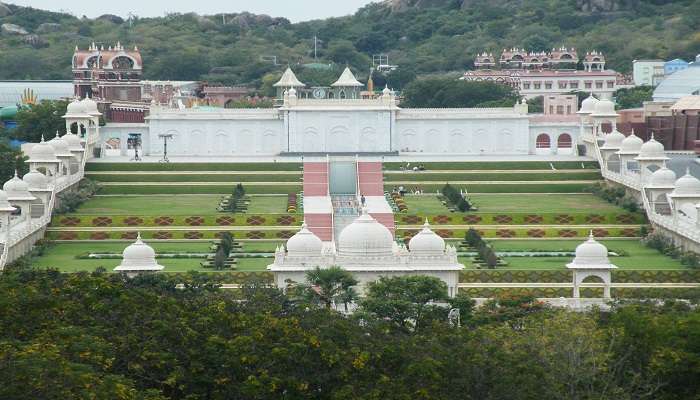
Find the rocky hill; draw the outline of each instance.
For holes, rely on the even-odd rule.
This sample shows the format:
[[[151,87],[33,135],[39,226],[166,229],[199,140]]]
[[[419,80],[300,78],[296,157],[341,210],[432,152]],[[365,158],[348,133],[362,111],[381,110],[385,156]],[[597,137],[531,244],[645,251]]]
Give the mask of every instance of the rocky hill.
[[[286,64],[340,65],[351,64],[361,77],[368,74],[372,54],[388,54],[390,63],[400,65],[391,83],[398,85],[418,75],[460,72],[470,67],[475,54],[482,51],[498,52],[503,48],[516,46],[534,50],[545,50],[560,46],[574,47],[583,52],[595,49],[605,53],[611,67],[624,72],[629,71],[633,58],[692,58],[700,51],[700,0],[386,0],[365,6],[351,16],[311,21],[293,24],[281,16],[256,15],[244,12],[221,15],[171,14],[156,18],[137,18],[127,21],[117,15],[106,15],[93,19],[0,3],[0,79],[70,79],[70,56],[75,46],[85,47],[93,41],[106,46],[120,41],[128,45],[139,45],[145,61],[145,77],[153,79],[203,79],[230,84],[251,84],[266,90]],[[298,67],[303,79],[313,84],[327,84],[339,73],[332,69]],[[313,36],[319,37],[317,59],[313,59]]]

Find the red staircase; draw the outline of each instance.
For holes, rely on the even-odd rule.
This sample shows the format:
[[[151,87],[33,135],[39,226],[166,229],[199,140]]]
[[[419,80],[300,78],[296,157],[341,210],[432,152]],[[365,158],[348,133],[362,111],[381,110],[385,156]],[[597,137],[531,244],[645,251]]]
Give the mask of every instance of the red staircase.
[[[311,205],[326,204],[330,204],[328,174],[328,162],[304,162],[303,167],[304,216],[308,229],[319,237],[323,241],[333,241],[333,225],[332,206],[328,209],[325,208],[316,210],[312,209]],[[319,197],[324,199],[314,199],[314,197]]]
[[[358,188],[360,194],[366,197],[381,197],[375,201],[386,202],[384,194],[383,171],[381,162],[364,162],[358,161],[357,166]],[[369,214],[380,223],[387,227],[391,231],[392,235],[395,233],[395,224],[393,212],[374,212],[370,209]],[[390,206],[387,202],[386,208],[390,209]]]

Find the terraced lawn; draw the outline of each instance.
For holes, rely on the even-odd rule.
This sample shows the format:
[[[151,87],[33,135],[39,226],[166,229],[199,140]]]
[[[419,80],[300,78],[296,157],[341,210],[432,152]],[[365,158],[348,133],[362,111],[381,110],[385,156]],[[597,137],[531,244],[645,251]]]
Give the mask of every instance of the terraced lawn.
[[[637,240],[601,240],[600,242],[606,245],[610,251],[621,254],[610,258],[611,262],[621,269],[630,270],[686,269],[680,262],[644,246]],[[495,240],[490,242],[496,251],[573,251],[583,240]],[[504,257],[509,265],[498,269],[564,269],[566,264],[572,261],[572,257]]]
[[[96,196],[85,203],[77,210],[75,214],[100,215],[179,215],[206,215],[217,214],[216,209],[223,195],[159,195],[137,196],[122,195],[124,196]],[[247,214],[286,213],[287,197],[283,196],[251,196]]]
[[[88,253],[119,253],[129,244],[125,243],[59,243],[50,247],[44,255],[36,259],[34,263],[34,267],[56,268],[63,272],[94,271],[101,266],[110,271],[119,264],[120,259],[79,259],[75,256]],[[200,263],[203,259],[198,258],[188,259],[180,259],[162,258],[157,261],[165,267],[165,272],[185,272],[189,271],[212,272],[219,272],[209,269],[200,268]],[[163,243],[154,242],[149,243],[157,252],[209,252],[209,243],[204,242],[194,243],[190,242],[174,243]],[[238,271],[265,271],[267,265],[273,261],[271,257],[251,258],[239,259]],[[263,248],[262,244],[255,244],[255,246],[248,246],[244,245],[244,249]],[[275,243],[265,243],[265,249],[270,246],[274,249]]]
[[[624,210],[591,194],[528,194],[524,195],[516,194],[474,194],[469,196],[474,205],[478,207],[479,212],[497,212],[501,213],[516,212],[524,213],[529,212],[535,213],[578,212],[625,212]],[[408,195],[404,197],[410,214],[440,214],[446,212],[447,208],[438,199],[436,195]]]
[[[121,215],[153,215],[157,214],[178,215],[188,215],[217,214],[216,210],[222,195],[163,195],[133,196],[123,195],[121,196],[97,196],[84,203],[75,213],[80,214]]]

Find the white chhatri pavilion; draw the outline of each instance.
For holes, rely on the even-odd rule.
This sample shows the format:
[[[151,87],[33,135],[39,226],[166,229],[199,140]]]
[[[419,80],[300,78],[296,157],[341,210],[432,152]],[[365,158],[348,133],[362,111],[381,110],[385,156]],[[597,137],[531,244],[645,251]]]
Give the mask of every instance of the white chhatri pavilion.
[[[338,234],[337,249],[334,243],[323,242],[303,224],[299,232],[288,240],[285,248],[281,246],[276,249],[274,263],[267,268],[274,274],[277,287],[285,288],[289,282],[305,282],[307,272],[317,267],[324,268],[338,266],[352,273],[359,282],[360,289],[383,276],[427,275],[441,279],[448,286],[448,295],[454,297],[458,291],[459,273],[465,267],[458,262],[456,249],[452,246],[446,245],[444,239],[431,231],[427,220],[423,229],[410,240],[408,248],[395,242],[390,230],[370,216],[365,208],[360,216]]]
[[[135,242],[127,247],[123,252],[123,258],[121,264],[114,269],[115,272],[119,272],[127,274],[127,276],[132,277],[142,273],[151,273],[160,271],[164,269],[164,266],[158,264],[156,260],[156,254],[152,247],[143,242],[139,233]]]
[[[610,292],[612,279],[611,274],[611,270],[618,268],[610,262],[608,256],[608,249],[602,244],[596,241],[591,230],[591,232],[588,240],[578,246],[575,251],[575,257],[573,261],[565,266],[573,272],[573,298],[580,298],[580,286],[586,278],[593,276],[601,279],[604,284],[604,298],[608,299],[612,296]]]

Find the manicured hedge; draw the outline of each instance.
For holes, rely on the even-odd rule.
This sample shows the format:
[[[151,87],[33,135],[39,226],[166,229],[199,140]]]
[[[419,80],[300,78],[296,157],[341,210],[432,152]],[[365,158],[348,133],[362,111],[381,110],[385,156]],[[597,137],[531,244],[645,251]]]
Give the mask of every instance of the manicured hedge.
[[[466,189],[470,194],[483,193],[585,193],[590,184],[588,183],[553,183],[543,184],[454,184],[461,189]],[[420,189],[425,193],[435,193],[442,188],[443,184],[420,184]],[[385,190],[390,191],[397,184],[385,184]]]
[[[301,163],[293,162],[263,163],[142,163],[118,163],[88,162],[86,165],[86,171],[184,171],[229,171],[233,172],[238,171],[300,171],[302,167]]]
[[[470,212],[466,213],[450,213],[435,215],[416,214],[412,215],[395,214],[396,225],[421,225],[427,217],[432,225],[506,225],[510,224],[517,225],[548,225],[561,224],[565,225],[594,224],[641,224],[646,223],[645,216],[639,213],[621,213],[615,212],[597,213],[491,213]]]
[[[128,231],[112,231],[107,228],[104,230],[78,231],[65,230],[57,231],[49,231],[46,236],[51,240],[92,240],[96,241],[103,240],[134,240],[139,232],[142,238],[152,240],[163,240],[167,239],[184,240],[213,239],[218,238],[221,232],[227,231],[225,227],[221,227],[221,230],[197,230],[195,226],[190,230],[173,230],[165,227],[161,230],[139,230],[138,228]],[[289,229],[259,230],[253,229],[241,231],[228,231],[233,235],[235,239],[248,239],[252,240],[261,239],[270,239],[285,240],[289,238],[298,231],[298,227],[289,227]]]
[[[241,182],[292,182],[297,183],[301,181],[302,174],[297,174],[89,174],[88,178],[101,182],[200,182],[230,182],[234,183]]]
[[[151,227],[160,226],[164,227],[175,226],[185,227],[210,226],[247,226],[253,228],[257,226],[300,226],[303,216],[294,214],[239,214],[221,213],[210,215],[169,215],[165,213],[161,215],[132,215],[114,216],[79,214],[55,215],[52,219],[51,227],[93,227],[97,228],[106,227]]]
[[[574,161],[558,162],[528,161],[499,161],[495,162],[427,162],[423,163],[417,162],[412,162],[411,167],[421,164],[428,170],[550,170],[552,163],[556,169],[581,169],[582,163],[586,169],[599,169],[598,163],[593,161],[578,162]],[[384,164],[384,169],[389,170],[398,170],[407,164],[402,162],[388,162]]]
[[[465,270],[460,273],[460,282],[477,283],[559,283],[563,282],[567,283],[572,281],[572,271],[564,270],[531,270],[527,271],[515,270]],[[700,270],[617,270],[612,272],[612,281],[619,283],[693,283],[700,282]]]
[[[533,296],[539,298],[558,298],[562,297],[569,298],[572,296],[572,288],[460,288],[460,292],[474,298],[490,298],[507,295]],[[697,298],[697,292],[692,289],[670,288],[660,288],[656,289],[646,288],[611,288],[611,297],[614,299],[647,299],[651,298],[658,299],[668,298],[681,299]],[[580,288],[581,298],[600,298],[603,294],[603,288]]]
[[[565,172],[520,173],[427,173],[384,174],[384,182],[417,181],[437,181],[441,182],[464,181],[565,181],[588,180],[599,180],[603,178],[600,173],[596,171],[588,171],[584,172],[563,173]]]
[[[102,186],[99,194],[230,194],[231,190],[231,185],[184,185],[172,186],[147,184],[138,186],[124,185],[118,185]],[[300,192],[302,185],[246,185],[246,194],[286,194],[292,192]]]
[[[476,230],[484,238],[579,238],[589,237],[590,232],[589,228],[575,228],[571,227],[553,228],[503,228],[495,229],[493,228],[481,229],[477,226]],[[596,228],[592,231],[596,237],[640,237],[640,227],[633,228]],[[433,230],[442,237],[448,239],[460,239],[464,237],[468,228],[450,229],[441,229],[433,226]],[[408,229],[397,227],[397,235],[406,239],[411,237],[418,232],[418,229]]]

